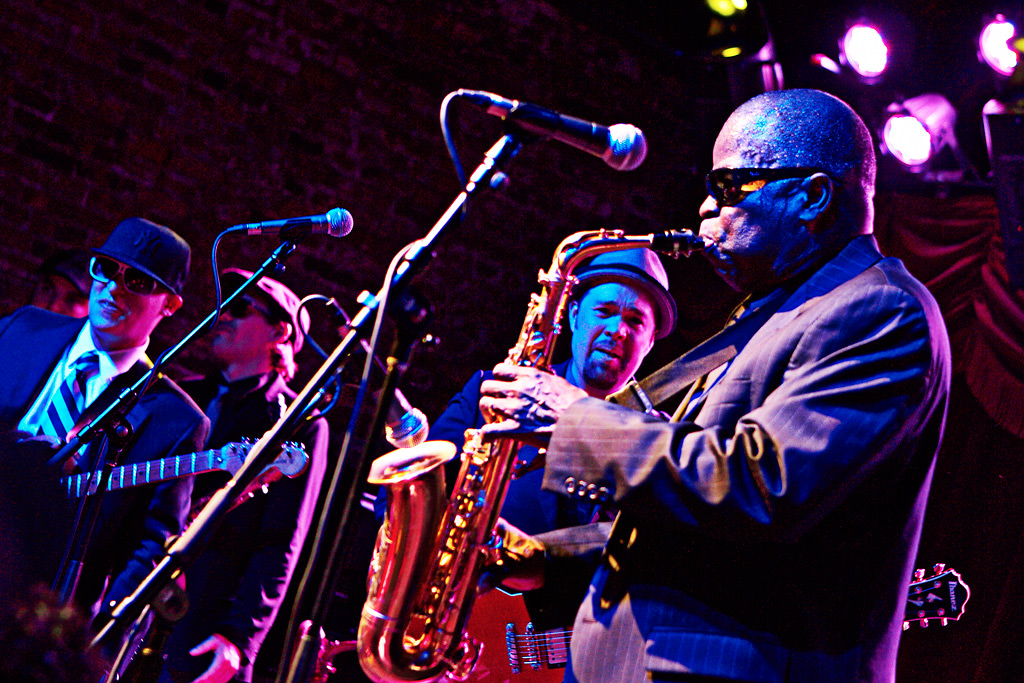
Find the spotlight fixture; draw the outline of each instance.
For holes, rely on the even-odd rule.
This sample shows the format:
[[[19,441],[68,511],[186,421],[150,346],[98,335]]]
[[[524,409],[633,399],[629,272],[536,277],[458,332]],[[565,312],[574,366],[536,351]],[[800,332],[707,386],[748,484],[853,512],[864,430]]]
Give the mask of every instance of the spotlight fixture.
[[[974,177],[976,173],[961,152],[954,131],[956,112],[950,102],[940,94],[928,93],[896,103],[890,104],[887,108],[888,117],[883,125],[881,136],[881,149],[913,172],[922,172],[943,148],[949,148],[959,168],[944,174],[935,173],[935,179],[950,180],[961,180],[965,171]]]
[[[1014,24],[998,13],[994,18],[985,25],[979,37],[979,59],[999,74],[1003,76],[1010,76],[1016,67],[1019,57],[1018,53],[1008,44],[1016,37],[1016,30]]]
[[[884,72],[887,66],[889,49],[879,30],[874,26],[865,22],[859,22],[852,25],[846,32],[840,42],[840,61],[849,65],[861,78],[870,82],[878,79]]]
[[[706,0],[706,4],[711,11],[720,16],[726,18],[732,17],[739,13],[744,13],[747,9],[747,4],[746,0]]]
[[[770,40],[765,20],[759,3],[746,0],[705,0],[705,13],[707,17],[705,41],[707,54],[714,59],[725,61],[758,57]]]

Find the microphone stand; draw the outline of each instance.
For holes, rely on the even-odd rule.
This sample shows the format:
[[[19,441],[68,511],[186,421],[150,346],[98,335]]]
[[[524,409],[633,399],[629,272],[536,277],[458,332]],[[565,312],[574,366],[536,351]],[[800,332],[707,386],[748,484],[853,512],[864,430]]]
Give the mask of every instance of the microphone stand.
[[[306,594],[312,581],[319,577],[310,610],[309,626],[302,634],[289,666],[289,680],[308,680],[314,671],[321,649],[320,629],[327,616],[335,586],[340,579],[346,553],[342,551],[352,537],[351,513],[359,497],[358,488],[367,477],[361,465],[372,460],[372,453],[379,452],[382,446],[384,427],[395,392],[416,344],[425,331],[430,320],[431,308],[410,289],[397,305],[388,310],[401,309],[396,317],[397,329],[392,347],[387,356],[385,375],[372,423],[355,464],[361,467],[347,482],[350,489],[344,497],[337,496],[333,487],[328,493],[304,572],[298,585],[297,598]],[[335,480],[340,482],[344,476],[339,472],[346,460],[343,456],[338,462]],[[352,442],[348,433],[343,448],[347,450]],[[292,643],[295,639],[286,632],[284,643]],[[289,621],[289,627],[294,626],[295,621]],[[296,607],[302,603],[297,599]]]
[[[267,273],[280,268],[282,260],[295,250],[297,240],[284,240],[253,274],[233,293],[223,300],[220,308],[212,312],[180,341],[162,353],[152,368],[120,393],[61,448],[49,461],[50,466],[59,465],[82,447],[102,434],[106,434],[113,444],[123,436],[126,440],[130,434],[131,426],[125,416],[157,377],[161,368],[197,337],[207,332],[219,313]],[[84,516],[80,511],[77,527],[82,519],[94,519],[98,511],[100,501],[106,489],[113,462],[103,466],[98,488],[84,498],[82,505],[89,503],[94,509]],[[92,647],[101,642],[114,627],[129,623],[134,619],[110,620],[92,641]],[[75,577],[82,572],[80,563],[70,576],[59,576],[54,585],[74,588]],[[76,528],[72,533],[72,539],[80,534]],[[62,566],[62,575],[68,571],[68,566]],[[67,595],[64,602],[70,602],[72,595]]]
[[[373,422],[374,431],[356,462],[348,464],[352,441],[352,420],[328,490],[313,544],[313,550],[298,588],[296,606],[302,601],[315,572],[320,578],[312,602],[313,624],[298,642],[287,670],[280,668],[274,683],[303,683],[309,680],[319,652],[319,628],[327,611],[344,553],[338,550],[354,536],[355,520],[352,511],[359,497],[359,489],[366,478],[370,463],[368,452],[374,441],[373,435],[382,429],[397,381],[394,373],[389,370]],[[339,356],[355,344],[359,334],[374,316],[381,297],[387,292],[400,295],[406,291],[408,281],[422,269],[435,244],[447,228],[457,220],[470,198],[500,178],[499,169],[519,151],[521,141],[513,132],[508,132],[487,151],[484,158],[468,179],[465,187],[430,230],[409,252],[396,269],[389,287],[382,288],[378,295],[362,302],[363,306],[348,325],[348,332],[311,384],[322,376],[331,374]],[[314,560],[324,552],[321,547],[327,533],[334,533],[334,541],[327,553],[328,567],[317,568]],[[296,640],[299,620],[294,612],[285,635],[285,649]],[[405,356],[408,351],[406,341],[400,338],[407,333],[400,332],[394,351],[396,356]],[[333,522],[338,506],[341,510],[337,530],[329,530],[325,522]],[[342,472],[355,472],[342,491]],[[402,362],[399,358],[389,358],[389,369]],[[284,662],[287,651],[281,656]]]

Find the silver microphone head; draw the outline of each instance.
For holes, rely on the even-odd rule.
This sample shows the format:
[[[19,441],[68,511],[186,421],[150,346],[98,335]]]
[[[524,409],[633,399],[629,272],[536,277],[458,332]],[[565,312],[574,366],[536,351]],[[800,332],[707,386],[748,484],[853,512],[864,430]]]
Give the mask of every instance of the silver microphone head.
[[[610,166],[616,170],[629,171],[639,167],[644,160],[647,152],[647,145],[642,131],[631,124],[620,123],[609,126],[609,148],[601,158]]]
[[[354,226],[354,220],[350,212],[341,208],[334,208],[327,212],[326,216],[329,224],[327,234],[332,237],[342,237],[348,235],[352,230]]]

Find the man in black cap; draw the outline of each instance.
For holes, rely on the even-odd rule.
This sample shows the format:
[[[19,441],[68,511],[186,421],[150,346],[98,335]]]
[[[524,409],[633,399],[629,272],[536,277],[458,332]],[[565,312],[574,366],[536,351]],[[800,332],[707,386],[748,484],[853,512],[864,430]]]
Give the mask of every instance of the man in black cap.
[[[310,460],[307,469],[300,476],[273,481],[266,489],[227,514],[202,555],[185,571],[191,607],[185,618],[176,625],[166,647],[167,663],[160,680],[182,682],[200,679],[206,683],[252,680],[254,662],[280,608],[310,524],[326,466],[328,439],[327,421],[321,418],[305,423],[291,439],[302,444]],[[183,381],[182,386],[205,408],[212,425],[208,446],[218,448],[245,438],[257,439],[273,426],[295,395],[286,384],[295,374],[294,354],[300,350],[310,321],[297,296],[284,284],[265,276],[228,307],[213,330],[209,349],[218,371],[207,376]],[[197,507],[228,480],[225,472],[197,476],[193,501]],[[253,273],[230,268],[222,276],[226,291],[236,290]]]
[[[0,514],[14,537],[0,545],[8,575],[4,588],[15,595],[37,582],[53,582],[72,527],[76,505],[57,483],[62,474],[74,470],[95,471],[106,451],[100,438],[86,445],[62,468],[47,465],[54,446],[63,442],[87,409],[108,405],[123,385],[132,383],[152,365],[145,354],[151,334],[160,321],[174,314],[182,305],[181,290],[189,271],[190,251],[188,244],[170,229],[142,218],[130,218],[118,224],[90,261],[91,282],[88,317],[84,321],[27,306],[0,320],[0,354],[6,361],[0,373],[0,428],[13,446],[0,456]],[[169,538],[182,532],[193,483],[188,477],[106,492],[84,559],[83,570],[75,591],[69,585],[56,587],[62,594],[103,613],[131,592],[152,569]],[[209,426],[201,411],[171,380],[161,376],[125,415],[132,431],[123,448],[122,464],[136,464],[200,450]]]

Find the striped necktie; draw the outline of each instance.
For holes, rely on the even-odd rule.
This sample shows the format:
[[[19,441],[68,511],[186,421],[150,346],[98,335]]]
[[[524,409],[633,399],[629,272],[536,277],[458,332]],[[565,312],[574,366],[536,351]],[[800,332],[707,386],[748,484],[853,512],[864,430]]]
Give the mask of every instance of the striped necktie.
[[[98,354],[94,351],[89,351],[76,360],[67,376],[52,396],[50,405],[40,425],[39,432],[63,440],[75,425],[85,407],[87,381],[99,372]]]

